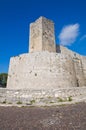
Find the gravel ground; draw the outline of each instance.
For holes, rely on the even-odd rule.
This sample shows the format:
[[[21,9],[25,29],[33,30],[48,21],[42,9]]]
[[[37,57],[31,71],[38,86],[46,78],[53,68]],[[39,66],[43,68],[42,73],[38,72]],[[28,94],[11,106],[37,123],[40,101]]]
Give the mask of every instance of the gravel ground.
[[[77,103],[79,104],[65,105],[59,106],[41,107],[4,107],[0,106],[0,130],[86,130],[86,103]]]

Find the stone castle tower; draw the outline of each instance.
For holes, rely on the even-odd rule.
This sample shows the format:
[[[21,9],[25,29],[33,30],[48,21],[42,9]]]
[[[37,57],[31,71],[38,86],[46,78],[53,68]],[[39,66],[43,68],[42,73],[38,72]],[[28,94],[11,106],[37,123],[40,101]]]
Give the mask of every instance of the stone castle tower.
[[[33,23],[30,24],[30,36],[29,49],[29,53],[24,54],[14,57],[11,58],[10,61],[8,79],[7,84],[7,88],[14,89],[33,89],[37,90],[42,89],[55,89],[65,87],[74,87],[79,86],[81,87],[86,85],[86,57],[84,57],[71,51],[64,47],[60,46],[57,46],[56,48],[54,29],[54,23],[50,20],[47,19],[43,17],[41,17]]]
[[[55,36],[54,31],[54,23],[50,20],[49,20],[44,17],[41,17],[33,23],[30,24],[30,43],[29,41],[30,45],[29,48],[29,52],[43,51],[56,52]]]

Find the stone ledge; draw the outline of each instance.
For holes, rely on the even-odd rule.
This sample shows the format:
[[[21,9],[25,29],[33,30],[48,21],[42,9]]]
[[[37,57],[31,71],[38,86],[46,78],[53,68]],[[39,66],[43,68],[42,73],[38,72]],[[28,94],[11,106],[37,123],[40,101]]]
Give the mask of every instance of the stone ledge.
[[[86,101],[86,87],[82,87],[80,88],[77,87],[73,88],[63,88],[57,89],[43,90],[25,89],[19,90],[21,89],[13,90],[15,89],[0,88],[0,104],[3,105],[40,105],[38,106],[43,105],[51,105],[60,104],[64,104],[68,103],[68,104],[75,102],[82,101]]]

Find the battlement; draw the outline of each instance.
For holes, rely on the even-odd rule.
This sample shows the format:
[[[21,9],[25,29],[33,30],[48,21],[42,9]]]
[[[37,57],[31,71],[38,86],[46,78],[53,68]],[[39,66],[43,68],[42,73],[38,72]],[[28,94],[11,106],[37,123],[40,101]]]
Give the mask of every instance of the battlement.
[[[46,51],[52,52],[56,52],[55,39],[54,29],[54,25],[53,21],[50,20],[44,17],[41,17],[34,22],[30,24],[30,33],[29,48],[29,52]]]

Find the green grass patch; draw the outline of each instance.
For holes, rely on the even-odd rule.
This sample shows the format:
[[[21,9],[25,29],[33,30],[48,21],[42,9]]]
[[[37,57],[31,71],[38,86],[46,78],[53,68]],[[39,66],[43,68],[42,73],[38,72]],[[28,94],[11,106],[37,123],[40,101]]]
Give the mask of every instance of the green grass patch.
[[[71,100],[72,102],[72,97],[70,95],[68,98],[69,103]]]
[[[30,104],[34,104],[36,101],[34,99],[30,101]]]
[[[23,103],[20,101],[17,102],[18,105]]]
[[[5,99],[2,103],[5,104],[7,103]]]
[[[65,100],[59,97],[58,98],[58,102],[64,102]]]

